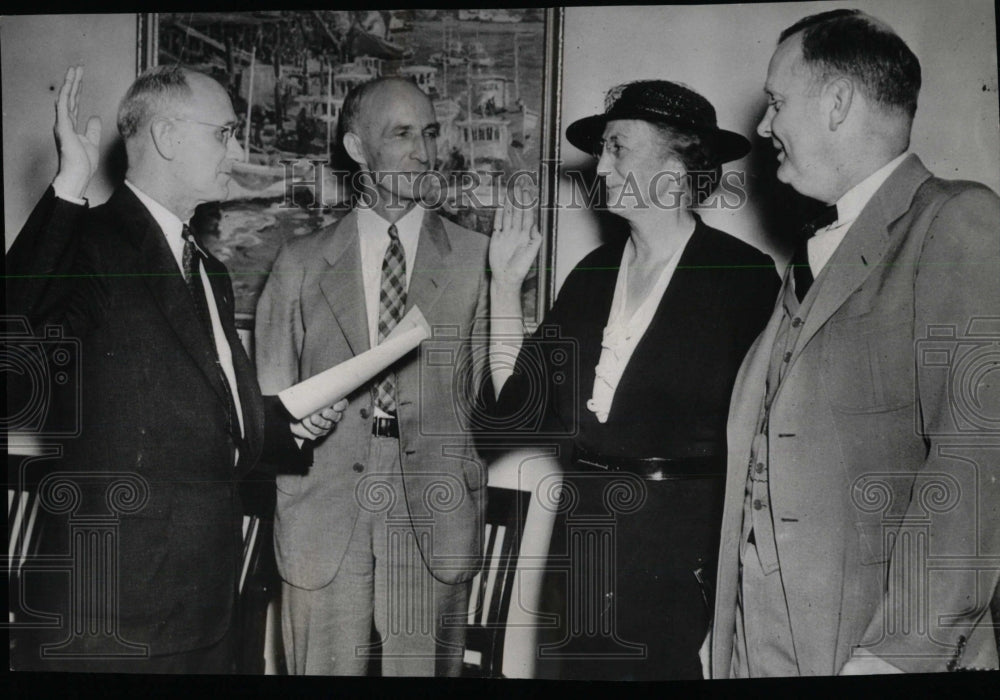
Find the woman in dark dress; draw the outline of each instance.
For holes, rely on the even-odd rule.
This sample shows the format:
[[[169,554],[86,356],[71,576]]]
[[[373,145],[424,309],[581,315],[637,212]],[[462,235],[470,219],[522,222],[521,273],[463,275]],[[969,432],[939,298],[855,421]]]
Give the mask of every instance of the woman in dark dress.
[[[541,242],[531,214],[508,206],[498,213],[490,251],[492,396],[484,398],[490,424],[512,441],[559,444],[565,482],[547,567],[547,594],[560,618],[558,632],[540,651],[542,658],[560,658],[562,677],[586,679],[665,679],[702,677],[697,653],[708,628],[726,468],[726,425],[731,389],[743,357],[770,315],[780,283],[771,259],[748,244],[704,224],[690,206],[718,185],[722,163],[741,158],[751,149],[745,137],[717,128],[714,107],[694,91],[667,81],[642,81],[619,86],[608,93],[605,113],[571,123],[566,136],[573,145],[597,156],[610,210],[629,222],[628,239],[596,248],[570,274],[536,334],[523,338],[519,290]]]

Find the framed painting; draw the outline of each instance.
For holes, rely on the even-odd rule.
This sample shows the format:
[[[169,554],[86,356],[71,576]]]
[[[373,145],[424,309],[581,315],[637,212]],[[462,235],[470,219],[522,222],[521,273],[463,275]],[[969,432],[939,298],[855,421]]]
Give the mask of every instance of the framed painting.
[[[147,14],[141,18],[138,70],[157,64],[180,64],[210,74],[228,89],[240,122],[237,133],[246,161],[235,164],[228,200],[201,206],[191,223],[202,242],[229,267],[235,288],[238,326],[245,331],[252,329],[256,302],[282,242],[335,222],[350,209],[350,190],[338,176],[347,167],[337,143],[337,124],[344,98],[352,87],[380,76],[399,75],[412,79],[432,100],[441,127],[437,167],[448,187],[439,211],[457,223],[489,235],[495,208],[512,182],[540,201],[540,226],[545,240],[536,270],[525,283],[522,294],[525,324],[534,329],[551,300],[553,200],[556,172],[544,166],[557,160],[562,9],[199,12]],[[313,183],[322,172],[322,190],[303,183]]]

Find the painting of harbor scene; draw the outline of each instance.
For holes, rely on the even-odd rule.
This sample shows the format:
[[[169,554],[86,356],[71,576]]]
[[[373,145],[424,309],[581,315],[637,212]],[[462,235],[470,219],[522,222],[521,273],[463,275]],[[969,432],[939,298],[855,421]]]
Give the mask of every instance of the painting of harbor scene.
[[[182,64],[210,74],[228,89],[241,124],[237,133],[246,161],[234,165],[229,200],[200,207],[191,223],[202,240],[232,271],[240,327],[251,328],[256,301],[281,244],[290,237],[304,235],[336,221],[348,210],[351,193],[343,180],[330,175],[348,166],[337,143],[337,124],[344,98],[352,87],[382,75],[409,76],[431,98],[441,127],[438,143],[438,169],[449,183],[441,213],[459,224],[489,234],[493,215],[513,172],[538,170],[542,155],[540,123],[545,62],[545,12],[537,9],[479,10],[309,11],[170,13],[155,14],[151,30],[158,64]],[[295,160],[293,179],[311,182],[317,173],[309,160],[325,160],[322,205],[317,207],[312,188],[296,187],[293,207],[286,198],[286,162]],[[525,284],[524,308],[529,325],[538,318],[538,276]],[[539,180],[519,176],[517,182],[537,198]]]

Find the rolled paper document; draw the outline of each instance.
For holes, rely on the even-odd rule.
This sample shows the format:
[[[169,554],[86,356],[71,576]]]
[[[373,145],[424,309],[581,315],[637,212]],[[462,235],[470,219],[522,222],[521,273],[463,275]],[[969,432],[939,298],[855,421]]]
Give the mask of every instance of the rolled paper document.
[[[298,420],[335,403],[372,379],[415,348],[431,335],[431,327],[415,305],[399,322],[387,338],[376,347],[281,391],[278,396],[291,415]]]

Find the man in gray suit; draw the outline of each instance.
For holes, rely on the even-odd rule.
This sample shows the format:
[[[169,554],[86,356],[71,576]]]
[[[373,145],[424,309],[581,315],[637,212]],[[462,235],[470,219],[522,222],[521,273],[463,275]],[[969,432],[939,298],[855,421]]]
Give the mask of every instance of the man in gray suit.
[[[988,601],[999,577],[1000,529],[997,316],[1000,311],[1000,199],[981,184],[935,179],[907,149],[921,80],[918,59],[888,25],[855,10],[836,10],[804,19],[783,32],[767,73],[768,109],[757,130],[777,148],[778,179],[829,206],[824,219],[803,231],[771,320],[746,357],[735,385],[728,428],[729,457],[713,630],[706,647],[713,677],[738,677],[942,671],[948,669],[998,666]]]
[[[291,673],[357,675],[367,672],[375,626],[383,675],[457,675],[461,667],[469,581],[479,568],[486,477],[470,439],[468,411],[480,373],[473,365],[473,337],[486,338],[474,325],[486,319],[488,238],[455,225],[422,205],[420,184],[441,179],[421,177],[434,169],[439,128],[431,102],[411,81],[388,77],[359,86],[346,98],[342,114],[345,150],[361,168],[364,184],[360,203],[336,225],[289,242],[278,257],[257,307],[257,364],[262,388],[278,391],[378,345],[405,311],[416,305],[438,335],[433,353],[424,346],[400,360],[373,384],[353,393],[340,427],[315,448],[314,463],[308,473],[279,475],[275,527],[277,560],[282,579],[283,638]]]

